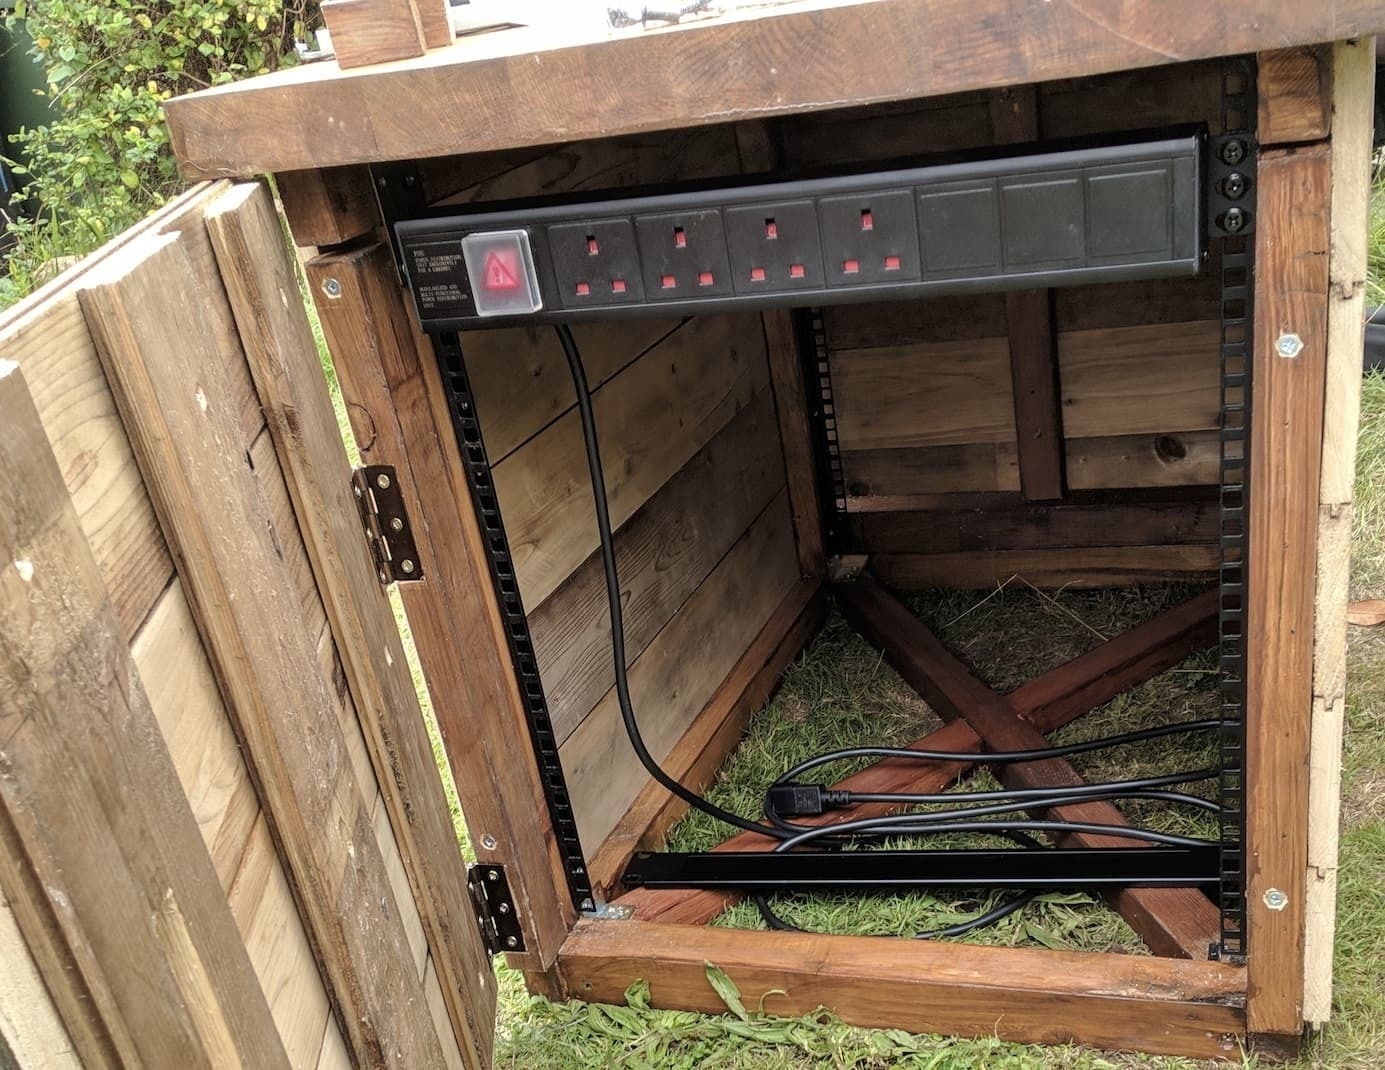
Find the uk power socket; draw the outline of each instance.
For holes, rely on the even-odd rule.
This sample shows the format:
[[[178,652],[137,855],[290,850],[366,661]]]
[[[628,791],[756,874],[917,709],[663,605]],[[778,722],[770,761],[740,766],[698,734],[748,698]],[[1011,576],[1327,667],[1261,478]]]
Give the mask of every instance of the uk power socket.
[[[718,209],[686,211],[636,217],[635,224],[646,292],[652,301],[723,296],[732,293],[731,275],[721,214]]]
[[[633,223],[626,218],[567,224],[550,225],[547,229],[547,241],[560,299],[564,307],[576,309],[595,305],[638,304],[645,300]]]
[[[830,286],[840,286],[911,281],[920,279],[919,241],[913,191],[901,189],[823,198],[818,205],[826,278]]]
[[[742,295],[822,289],[825,284],[816,210],[812,201],[804,199],[727,208],[724,212],[726,234],[735,290]]]

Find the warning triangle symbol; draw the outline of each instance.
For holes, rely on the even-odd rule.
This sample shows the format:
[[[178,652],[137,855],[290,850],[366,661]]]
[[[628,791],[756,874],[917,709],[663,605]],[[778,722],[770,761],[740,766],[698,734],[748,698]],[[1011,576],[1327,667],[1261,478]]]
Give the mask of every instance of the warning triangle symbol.
[[[517,290],[521,287],[513,254],[507,256],[496,250],[492,250],[487,255],[484,266],[483,288],[493,291]]]

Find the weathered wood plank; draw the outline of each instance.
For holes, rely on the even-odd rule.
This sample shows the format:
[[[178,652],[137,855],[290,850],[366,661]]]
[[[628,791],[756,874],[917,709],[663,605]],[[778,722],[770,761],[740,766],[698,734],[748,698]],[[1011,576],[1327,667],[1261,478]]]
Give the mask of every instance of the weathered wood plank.
[[[825,1006],[851,1024],[1045,1043],[1075,1042],[1204,1058],[1234,1057],[1236,1036],[1244,1030],[1244,1012],[1235,1005],[1243,992],[1244,971],[1225,964],[1110,955],[791,933],[743,931],[630,921],[614,924],[581,920],[564,948],[559,964],[568,990],[590,1000],[621,1002],[625,989],[637,980],[649,980],[652,1005],[721,1013],[726,1007],[708,981],[707,963],[720,967],[736,983],[747,1006],[762,1006],[767,1013],[797,1017]],[[659,948],[658,960],[650,959],[649,948]]]
[[[513,959],[525,969],[538,972],[552,964],[574,913],[535,766],[528,760],[516,760],[515,740],[527,738],[527,721],[513,675],[481,539],[445,403],[435,358],[428,341],[415,335],[387,246],[373,245],[316,258],[305,269],[316,293],[328,277],[339,281],[341,300],[320,303],[319,310],[364,462],[395,464],[427,577],[422,583],[405,585],[401,591],[472,841],[480,860],[506,864],[529,951]],[[476,718],[477,709],[491,710],[491,716]],[[459,632],[456,621],[473,622]]]
[[[299,248],[337,245],[369,233],[381,222],[374,189],[367,167],[352,166],[283,172],[275,176],[275,184],[287,218],[293,220],[292,235],[295,243]]]
[[[1319,506],[1313,685],[1314,702],[1310,760],[1304,1019],[1319,1026],[1330,1017],[1340,803],[1340,777],[1345,705],[1346,635],[1344,616],[1349,599],[1349,568],[1355,455],[1359,424],[1361,378],[1359,372],[1365,297],[1367,221],[1371,172],[1375,54],[1374,39],[1336,44],[1333,59],[1332,201],[1326,383]]]
[[[667,756],[799,578],[786,493],[781,491],[630,668],[631,697],[644,740],[657,761]],[[650,779],[628,745],[616,698],[612,690],[559,750],[583,843],[601,844]]]
[[[362,794],[350,770],[327,683],[317,670],[313,636],[304,633],[298,601],[272,532],[263,521],[263,498],[242,448],[237,383],[250,378],[215,268],[198,272],[200,245],[210,240],[189,230],[135,245],[87,281],[80,298],[228,705],[330,988],[338,1001],[347,1039],[357,1059],[369,1065],[437,1066],[442,1055],[416,979],[393,965],[407,947]],[[197,378],[186,375],[186,353],[200,353]]]
[[[1014,443],[990,442],[938,446],[869,450],[845,450],[841,455],[849,512],[887,512],[927,508],[921,500],[949,494],[1020,491],[1017,448]]]
[[[7,564],[0,576],[0,744],[4,768],[0,792],[0,883],[85,1065],[287,1067],[284,1050],[132,660],[19,366],[7,361],[0,368],[0,544]]]
[[[1059,368],[1052,310],[1052,292],[1047,290],[1031,290],[1008,293],[1006,302],[1009,331],[1010,362],[1021,487],[1025,497],[1031,500],[1051,500],[1063,498],[1065,485],[1063,429],[1060,400]]]
[[[16,1070],[38,1067],[47,1070],[82,1070],[82,1063],[25,942],[8,900],[0,888],[0,959],[6,967],[0,974],[0,1050],[6,1050],[15,1061]]]
[[[420,13],[423,0],[323,0],[320,10],[330,32],[336,63],[342,70],[422,56],[427,48]]]
[[[1175,581],[1189,582],[1213,579],[1220,562],[1216,545],[1195,544],[1128,547],[1090,547],[1075,555],[1070,549],[997,551],[935,554],[878,554],[871,557],[870,569],[882,582],[897,588],[949,587],[967,589],[989,588],[1018,576],[1039,587],[1083,587],[1124,586]]]
[[[808,395],[791,313],[786,310],[771,310],[762,314],[771,381],[779,424],[778,433],[788,487],[801,573],[805,577],[819,577],[825,572],[825,549],[812,434],[808,424]]]
[[[1255,136],[1261,148],[1326,139],[1331,132],[1333,118],[1332,111],[1333,47],[1330,43],[1262,52],[1257,58],[1257,85],[1258,119]]]
[[[864,514],[850,519],[854,546],[867,553],[937,553],[976,550],[985,551],[1155,545],[1216,542],[1219,531],[1219,506],[1214,500],[1123,501],[1118,498],[1105,502],[1028,505],[1021,502],[1009,508],[942,510]]]
[[[1068,485],[1074,491],[1122,487],[1166,487],[1214,485],[1220,478],[1219,438],[1217,430],[1178,430],[1152,434],[1106,436],[1099,438],[1068,438],[1065,443]]]
[[[377,580],[371,555],[360,536],[359,519],[349,487],[349,467],[309,324],[297,300],[296,270],[284,245],[272,204],[264,187],[246,185],[235,188],[208,208],[207,223],[293,503],[297,521],[345,670],[385,804],[386,822],[380,843],[387,867],[402,853],[409,880],[395,890],[405,919],[415,914],[414,899],[445,981],[453,1026],[478,1067],[488,1063],[492,1047],[495,985],[484,951],[474,936],[464,863],[456,843],[444,791],[390,604]],[[424,951],[421,945],[414,948],[421,969]]]
[[[598,429],[612,524],[618,528],[762,389],[769,379],[763,337],[757,316],[734,315],[696,318],[593,393],[593,409]],[[578,415],[574,410],[564,415],[493,468],[493,477],[520,588],[527,609],[537,608],[598,546],[593,500]]]
[[[826,613],[826,600],[820,582],[806,578],[792,589],[718,689],[663,761],[664,769],[693,790],[702,792],[743,736],[748,719],[768,701],[784,671],[820,627]],[[656,849],[669,829],[687,812],[688,805],[651,781],[645,787],[590,859],[589,870],[597,887],[609,894],[616,885],[635,849]],[[692,923],[701,925],[710,915]]]
[[[769,392],[765,389],[639,509],[614,536],[620,576],[627,656],[635,660],[785,484],[782,463],[775,441],[776,430]],[[529,614],[530,630],[556,737],[564,742],[614,683],[605,577],[599,554],[595,552],[547,599]]]
[[[1312,701],[1314,582],[1326,356],[1329,267],[1331,157],[1326,147],[1262,153],[1259,165],[1253,384],[1255,417],[1251,428],[1250,463],[1254,481],[1249,507],[1250,539],[1247,582],[1251,600],[1246,612],[1246,737],[1247,939],[1254,952],[1248,963],[1247,1025],[1250,1033],[1296,1038],[1302,1027],[1304,924],[1307,848],[1308,763]],[[1285,333],[1297,333],[1304,345],[1292,359],[1276,354],[1276,340]],[[1273,911],[1263,900],[1272,887],[1288,897],[1285,908]]]
[[[867,5],[821,0],[771,13],[756,11],[688,24],[673,31],[596,40],[566,39],[549,25],[479,36],[411,62],[369,72],[305,66],[169,102],[172,143],[188,178],[449,155],[461,144],[476,152],[549,143],[557,130],[568,140],[711,124],[821,109],[825,103],[861,105],[1097,74],[1372,34],[1385,30],[1385,16],[1373,0],[1340,0],[1328,7],[1278,0],[1260,5],[1254,19],[1234,19],[1199,0],[1171,0],[1157,7],[1129,5],[1095,19],[1082,7],[997,0],[885,0]],[[917,41],[930,41],[929,63],[918,63]]]

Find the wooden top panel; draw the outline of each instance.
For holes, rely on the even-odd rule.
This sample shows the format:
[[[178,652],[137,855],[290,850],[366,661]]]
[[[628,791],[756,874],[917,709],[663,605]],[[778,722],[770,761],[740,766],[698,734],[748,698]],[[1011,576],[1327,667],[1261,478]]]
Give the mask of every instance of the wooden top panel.
[[[1385,8],[1375,0],[1266,0],[1252,5],[1236,0],[1113,0],[1057,3],[1033,0],[805,0],[798,3],[655,30],[635,30],[599,40],[573,39],[542,28],[519,28],[471,37],[411,60],[343,71],[333,62],[309,65],[178,98],[166,105],[175,149],[186,177],[205,178],[430,157],[556,143],[1028,83],[1384,33]]]

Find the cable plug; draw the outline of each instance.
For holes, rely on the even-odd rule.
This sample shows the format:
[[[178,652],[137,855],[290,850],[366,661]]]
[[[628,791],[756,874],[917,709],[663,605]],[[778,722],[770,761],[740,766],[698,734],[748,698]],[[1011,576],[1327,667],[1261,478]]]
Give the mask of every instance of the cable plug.
[[[770,787],[768,801],[770,808],[780,817],[815,816],[822,814],[825,810],[836,809],[849,805],[851,795],[847,792],[826,790],[823,785],[784,784]]]

